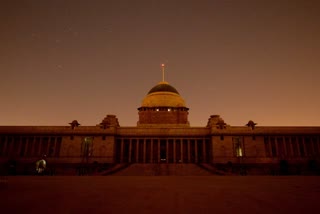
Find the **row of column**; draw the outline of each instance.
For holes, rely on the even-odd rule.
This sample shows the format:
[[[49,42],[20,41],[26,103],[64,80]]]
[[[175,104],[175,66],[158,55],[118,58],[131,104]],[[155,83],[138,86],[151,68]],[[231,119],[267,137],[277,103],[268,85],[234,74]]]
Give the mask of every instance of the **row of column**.
[[[135,162],[142,163],[187,163],[208,162],[210,158],[210,146],[209,139],[136,139],[122,138],[116,140],[116,162],[127,163],[131,163]]]
[[[267,157],[278,157],[282,158],[287,157],[302,157],[319,155],[320,153],[320,142],[317,136],[309,137],[298,136],[296,137],[284,136],[286,137],[265,137],[264,139],[266,154]]]
[[[0,141],[0,156],[27,157],[46,155],[50,157],[56,156],[55,157],[59,156],[62,141],[62,137],[44,137],[34,136],[30,137],[22,136],[1,136]]]

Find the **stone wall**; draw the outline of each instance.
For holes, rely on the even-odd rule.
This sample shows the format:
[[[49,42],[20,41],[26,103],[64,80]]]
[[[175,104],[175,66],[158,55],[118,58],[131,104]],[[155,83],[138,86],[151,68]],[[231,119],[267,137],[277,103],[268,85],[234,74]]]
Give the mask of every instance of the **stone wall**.
[[[189,124],[188,119],[188,112],[186,111],[140,111],[139,114],[139,124]]]

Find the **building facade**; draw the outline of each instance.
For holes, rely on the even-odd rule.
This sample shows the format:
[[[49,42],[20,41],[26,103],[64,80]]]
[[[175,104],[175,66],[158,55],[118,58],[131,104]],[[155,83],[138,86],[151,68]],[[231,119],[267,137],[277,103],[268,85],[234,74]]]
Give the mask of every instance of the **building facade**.
[[[320,160],[320,127],[262,127],[250,120],[245,126],[230,126],[218,115],[211,115],[205,127],[191,127],[188,120],[188,108],[177,90],[167,82],[160,82],[149,91],[138,109],[139,119],[135,127],[120,126],[117,117],[113,115],[107,115],[98,125],[90,126],[82,126],[75,120],[71,122],[69,126],[0,126],[0,162],[3,166],[10,161],[14,164],[32,164],[44,155],[50,164],[77,164],[82,163],[111,164],[150,163],[183,164],[188,163],[218,165],[229,165],[233,164],[250,165],[277,164],[284,160],[287,164],[294,165],[316,163]]]

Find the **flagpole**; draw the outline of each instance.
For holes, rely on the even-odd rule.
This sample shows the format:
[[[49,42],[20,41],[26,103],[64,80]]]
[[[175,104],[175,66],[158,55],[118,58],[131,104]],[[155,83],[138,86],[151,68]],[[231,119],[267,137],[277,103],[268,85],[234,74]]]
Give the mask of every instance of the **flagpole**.
[[[162,66],[162,81],[164,82],[165,81],[164,70],[165,65],[164,64],[160,65]]]

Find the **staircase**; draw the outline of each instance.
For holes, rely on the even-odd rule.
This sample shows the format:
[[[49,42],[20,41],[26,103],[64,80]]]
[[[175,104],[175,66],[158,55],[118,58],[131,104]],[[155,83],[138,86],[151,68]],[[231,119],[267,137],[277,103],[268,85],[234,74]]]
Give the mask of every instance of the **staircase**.
[[[209,171],[202,168],[195,164],[163,164],[165,163],[157,164],[145,164],[137,163],[135,164],[131,164],[130,166],[111,174],[114,176],[208,176],[213,175],[213,173]]]

